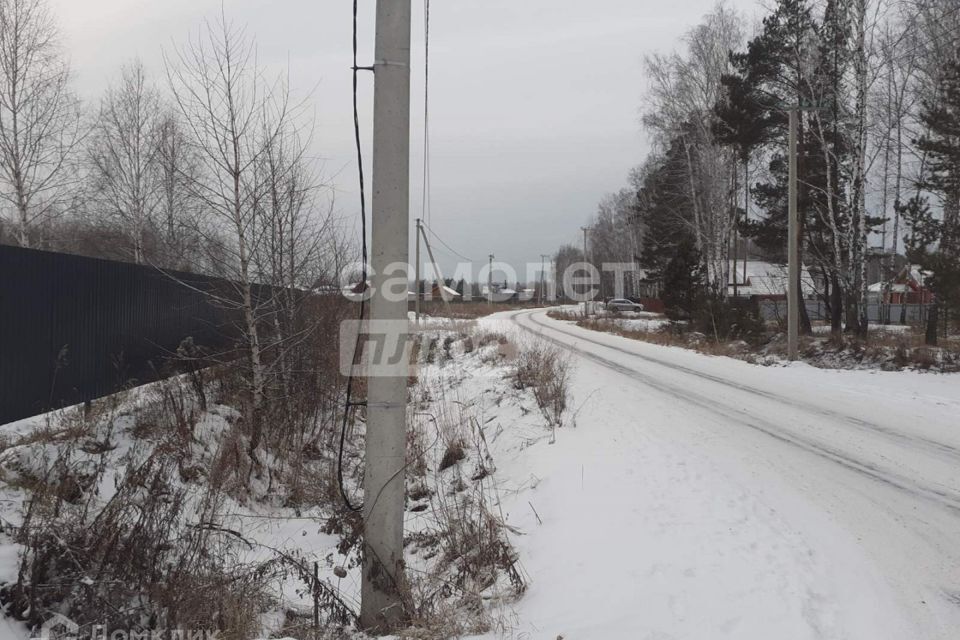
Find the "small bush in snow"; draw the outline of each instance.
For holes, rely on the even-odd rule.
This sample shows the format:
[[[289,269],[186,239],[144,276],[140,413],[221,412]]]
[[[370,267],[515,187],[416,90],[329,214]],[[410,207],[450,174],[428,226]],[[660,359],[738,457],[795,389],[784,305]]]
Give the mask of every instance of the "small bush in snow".
[[[562,426],[569,399],[572,367],[568,354],[556,347],[544,342],[535,342],[523,347],[518,354],[515,377],[518,387],[522,389],[528,388],[532,391],[538,406],[551,427]]]

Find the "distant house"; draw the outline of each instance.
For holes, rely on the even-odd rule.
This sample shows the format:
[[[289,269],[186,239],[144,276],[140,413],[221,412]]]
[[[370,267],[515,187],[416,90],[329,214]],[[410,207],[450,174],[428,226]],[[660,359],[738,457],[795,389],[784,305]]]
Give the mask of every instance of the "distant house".
[[[358,302],[364,299],[367,289],[371,286],[369,280],[362,282],[358,282],[345,285],[341,288],[342,295],[351,301]]]
[[[369,296],[366,291],[372,286],[369,280],[365,282],[358,282],[343,286],[340,290],[344,297],[353,302],[359,302],[365,299],[369,301]],[[416,294],[412,291],[408,289],[407,296],[408,302],[416,301]]]
[[[458,300],[462,297],[460,293],[450,287],[445,285],[441,288],[434,282],[430,294],[430,299],[436,300],[441,299],[448,301],[453,301]]]
[[[324,296],[334,296],[343,294],[340,285],[324,283],[317,281],[311,290],[315,295]]]
[[[660,291],[660,284],[658,280],[651,277],[648,271],[643,269],[639,269],[629,274],[628,285],[627,289],[632,292],[632,296],[638,298],[658,298]]]
[[[875,282],[868,287],[868,299],[874,302],[881,301],[887,304],[930,304],[933,300],[933,294],[925,285],[925,278],[928,274],[915,265],[905,265],[890,282]]]
[[[518,293],[516,290],[493,282],[492,287],[492,300],[499,302],[509,302],[517,299]],[[491,299],[490,288],[486,285],[482,285],[480,289],[482,298],[487,300]]]
[[[741,261],[736,264],[736,273],[731,260],[727,294],[763,300],[781,300],[786,299],[788,278],[788,265],[757,261]],[[817,289],[816,282],[808,269],[804,266],[801,270],[801,285],[803,297],[806,299],[815,298]]]
[[[908,266],[908,262],[905,256],[901,254],[894,254],[891,249],[882,249],[878,247],[871,247],[867,249],[866,262],[866,272],[867,282],[874,283],[890,278],[895,274],[899,274],[901,270]]]

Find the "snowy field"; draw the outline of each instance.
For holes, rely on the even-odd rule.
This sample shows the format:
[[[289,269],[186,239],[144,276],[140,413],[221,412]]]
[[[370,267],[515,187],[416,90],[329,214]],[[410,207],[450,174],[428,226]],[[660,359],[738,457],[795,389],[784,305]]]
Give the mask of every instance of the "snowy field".
[[[671,323],[664,316],[653,316],[654,317],[622,318],[615,318],[611,320],[622,329],[628,331],[653,332],[658,331]]]
[[[509,524],[524,533],[515,541],[532,584],[516,608],[515,638],[709,639],[954,639],[960,626],[960,381],[960,376],[820,370],[802,364],[771,369],[590,331],[550,319],[541,311],[497,315],[480,322],[496,330],[539,334],[573,353],[576,427],[561,429],[553,446],[527,448],[500,462],[499,474],[518,487],[503,498]]]
[[[892,334],[908,334],[915,328],[910,325],[892,324],[883,325],[875,324],[869,324],[869,330],[873,332],[880,332]],[[812,327],[812,333],[819,335],[823,335],[830,334],[832,327],[828,324],[819,324]]]

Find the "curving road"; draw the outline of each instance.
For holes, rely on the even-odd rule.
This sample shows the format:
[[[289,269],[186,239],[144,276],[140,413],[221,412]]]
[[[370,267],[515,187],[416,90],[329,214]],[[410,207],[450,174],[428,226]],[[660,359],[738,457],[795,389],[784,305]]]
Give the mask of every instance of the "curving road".
[[[960,377],[928,374],[817,370],[805,365],[768,367],[620,338],[548,318],[544,311],[510,313],[509,320],[530,333],[568,350],[577,367],[575,394],[582,412],[618,416],[617,409],[630,419],[616,418],[615,438],[646,438],[683,464],[703,468],[753,501],[768,507],[785,533],[781,538],[810,557],[810,575],[804,578],[799,595],[803,633],[769,629],[770,637],[905,638],[960,639]],[[789,573],[801,565],[786,563],[778,571]],[[754,516],[746,515],[742,527],[748,530]]]

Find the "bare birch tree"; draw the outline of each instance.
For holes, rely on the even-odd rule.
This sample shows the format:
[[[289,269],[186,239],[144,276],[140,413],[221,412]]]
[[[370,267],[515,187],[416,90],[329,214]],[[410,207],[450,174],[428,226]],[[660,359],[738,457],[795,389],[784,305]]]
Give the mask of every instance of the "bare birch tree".
[[[643,229],[635,213],[635,209],[638,187],[626,189],[605,196],[598,206],[598,210],[590,225],[591,251],[591,259],[601,272],[600,293],[605,297],[629,295],[636,295],[632,284],[636,278],[635,274],[626,273],[622,276],[625,292],[617,289],[617,278],[613,272],[603,268],[603,264],[633,265],[636,269],[636,263],[641,252]]]
[[[182,122],[180,112],[165,106],[156,125],[155,138],[156,152],[155,165],[158,194],[157,195],[156,222],[163,247],[163,266],[185,270],[218,271],[210,264],[222,261],[220,249],[222,242],[221,233],[210,222],[202,219],[199,199],[193,196],[190,185],[200,168],[196,147],[191,142],[188,132]],[[212,262],[209,256],[217,256]]]
[[[71,165],[73,153],[82,136],[79,103],[69,90],[69,67],[60,49],[58,30],[45,0],[0,0],[0,184],[0,197],[15,211],[18,243],[29,247],[33,242],[31,235],[34,225],[69,207],[69,187],[76,183],[76,173]]]
[[[154,216],[160,204],[161,173],[159,140],[161,103],[159,93],[148,84],[142,63],[137,60],[122,69],[119,84],[108,89],[102,102],[89,147],[89,156],[94,185],[94,193],[105,214],[118,219],[125,233],[130,239],[133,259],[138,265],[144,262],[145,233],[155,224]]]
[[[723,294],[727,280],[729,247],[735,223],[736,165],[732,150],[718,145],[712,126],[714,107],[724,94],[721,77],[731,71],[729,52],[740,46],[744,37],[737,14],[721,3],[685,36],[686,54],[654,55],[646,58],[646,70],[652,84],[649,102],[644,114],[644,124],[654,133],[659,145],[664,148],[676,140],[682,141],[686,160],[686,178],[692,210],[684,213],[684,219],[691,228],[710,283],[717,292]]]
[[[275,141],[290,124],[292,117],[287,86],[283,78],[268,81],[257,64],[255,46],[243,30],[235,28],[222,13],[218,21],[204,23],[201,29],[166,59],[169,85],[191,142],[197,152],[198,168],[192,175],[184,175],[191,195],[197,199],[206,215],[214,218],[229,231],[228,252],[222,266],[236,284],[236,299],[223,301],[236,307],[242,318],[248,375],[249,395],[248,420],[253,429],[250,451],[253,456],[261,435],[260,418],[265,399],[266,378],[261,301],[256,293],[256,253],[263,238],[258,228],[258,214],[269,194],[260,168]]]

